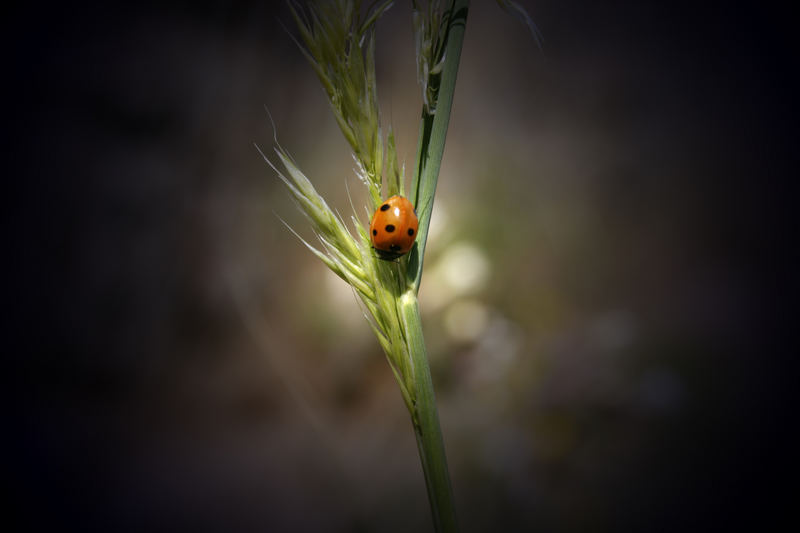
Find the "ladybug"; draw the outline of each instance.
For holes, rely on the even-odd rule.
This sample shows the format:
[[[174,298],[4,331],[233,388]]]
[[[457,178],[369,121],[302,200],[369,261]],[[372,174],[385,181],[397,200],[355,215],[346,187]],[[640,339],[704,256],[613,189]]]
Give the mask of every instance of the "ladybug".
[[[415,241],[418,228],[418,220],[413,206],[409,200],[402,196],[397,195],[389,198],[375,211],[370,224],[370,238],[373,246],[380,258],[386,260],[393,260],[409,252]]]

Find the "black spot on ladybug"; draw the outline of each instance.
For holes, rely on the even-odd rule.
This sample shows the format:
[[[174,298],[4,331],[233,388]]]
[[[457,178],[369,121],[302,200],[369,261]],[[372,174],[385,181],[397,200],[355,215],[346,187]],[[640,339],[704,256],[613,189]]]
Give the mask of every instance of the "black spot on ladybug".
[[[387,203],[385,204],[383,204],[380,208],[381,211],[387,211],[390,207],[391,206]]]
[[[414,230],[413,228],[409,228],[408,230],[408,234],[409,236],[413,236],[414,234]]]
[[[377,230],[373,229],[372,233],[374,237],[375,236],[377,235]]]
[[[394,232],[395,230],[395,226],[391,224],[389,224],[385,226],[385,230],[390,233]]]

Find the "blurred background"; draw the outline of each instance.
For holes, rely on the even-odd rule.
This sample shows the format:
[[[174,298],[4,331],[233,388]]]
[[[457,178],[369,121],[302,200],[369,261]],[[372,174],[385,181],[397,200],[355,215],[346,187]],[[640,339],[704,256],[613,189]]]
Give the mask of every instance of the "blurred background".
[[[272,146],[271,110],[279,139],[333,207],[349,213],[348,186],[357,206],[365,202],[349,153],[313,73],[292,41],[293,23],[285,5],[245,1],[11,7],[3,16],[6,182],[6,316],[11,372],[6,374],[6,492],[21,529],[129,531],[431,531],[430,512],[410,421],[387,364],[350,290],[283,228],[279,216],[308,239],[307,224],[253,145]],[[487,0],[471,5],[421,293],[423,320],[461,524],[464,531],[707,531],[747,525],[766,530],[788,517],[797,496],[795,452],[792,456],[790,375],[779,340],[780,300],[791,300],[783,251],[789,244],[786,176],[796,170],[791,100],[796,99],[788,12],[775,7],[639,2],[523,2],[545,37],[541,52],[525,27]],[[409,3],[400,1],[378,23],[378,78],[384,130],[393,127],[406,168],[413,168],[421,100],[416,83]]]

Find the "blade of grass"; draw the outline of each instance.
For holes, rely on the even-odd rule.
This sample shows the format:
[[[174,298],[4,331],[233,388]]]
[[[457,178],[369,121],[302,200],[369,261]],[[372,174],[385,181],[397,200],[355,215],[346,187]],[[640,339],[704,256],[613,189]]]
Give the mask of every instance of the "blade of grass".
[[[433,115],[423,108],[416,163],[411,189],[411,200],[417,211],[419,226],[416,245],[409,254],[407,276],[415,291],[418,292],[421,280],[424,254],[425,250],[437,181],[443,155],[464,35],[469,5],[469,0],[453,0],[447,32],[444,65],[442,71],[437,103]]]

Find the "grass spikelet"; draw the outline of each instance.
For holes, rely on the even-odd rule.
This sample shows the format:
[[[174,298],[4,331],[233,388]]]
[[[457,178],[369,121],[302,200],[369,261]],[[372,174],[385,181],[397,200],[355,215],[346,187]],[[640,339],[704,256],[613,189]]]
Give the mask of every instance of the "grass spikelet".
[[[379,123],[379,114],[375,68],[374,22],[393,5],[393,1],[389,0],[370,7],[362,18],[360,0],[344,0],[335,2],[316,2],[308,4],[305,11],[298,5],[290,4],[291,11],[300,32],[305,48],[301,48],[324,87],[337,123],[363,169],[373,206],[377,207],[381,201],[381,175],[384,155]]]
[[[443,5],[440,0],[428,0],[423,8],[418,0],[412,0],[413,11],[412,15],[417,63],[417,78],[422,90],[424,112],[431,115],[435,113],[441,73],[445,58],[445,45],[447,34],[447,29],[452,11],[452,5]]]

